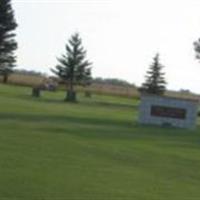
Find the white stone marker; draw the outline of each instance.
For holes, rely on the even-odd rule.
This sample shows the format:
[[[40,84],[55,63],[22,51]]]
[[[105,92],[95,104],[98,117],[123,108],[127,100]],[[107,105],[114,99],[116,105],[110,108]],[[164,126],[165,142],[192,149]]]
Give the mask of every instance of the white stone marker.
[[[162,96],[152,95],[146,94],[142,94],[141,97],[141,102],[139,110],[139,122],[142,124],[151,124],[165,126],[169,126],[183,128],[187,128],[194,129],[196,125],[196,124],[199,102],[198,100],[185,99],[177,98]]]

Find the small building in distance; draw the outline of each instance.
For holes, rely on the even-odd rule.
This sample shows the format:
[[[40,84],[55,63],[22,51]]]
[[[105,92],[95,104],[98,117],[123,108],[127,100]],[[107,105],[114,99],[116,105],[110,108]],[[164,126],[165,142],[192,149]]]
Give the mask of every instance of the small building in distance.
[[[164,96],[160,96],[147,94],[141,94],[141,103],[139,109],[139,122],[142,124],[150,124],[164,126],[168,126],[181,128],[185,128],[194,129],[196,125],[196,121],[197,119],[199,102],[198,100],[188,99],[177,98]]]

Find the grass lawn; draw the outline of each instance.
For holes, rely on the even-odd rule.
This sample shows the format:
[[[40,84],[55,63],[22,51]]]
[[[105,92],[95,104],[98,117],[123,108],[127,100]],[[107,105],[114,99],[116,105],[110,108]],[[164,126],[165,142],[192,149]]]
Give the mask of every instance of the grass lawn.
[[[72,104],[63,102],[65,94],[61,92],[54,93],[44,92],[41,98],[35,99],[30,96],[31,92],[30,88],[17,87],[0,85],[0,200],[130,200],[200,200],[200,125],[195,131],[178,129],[167,129],[150,126],[141,126],[137,124],[137,112],[138,101],[121,97],[99,96],[93,96],[90,100],[79,94],[79,104]]]

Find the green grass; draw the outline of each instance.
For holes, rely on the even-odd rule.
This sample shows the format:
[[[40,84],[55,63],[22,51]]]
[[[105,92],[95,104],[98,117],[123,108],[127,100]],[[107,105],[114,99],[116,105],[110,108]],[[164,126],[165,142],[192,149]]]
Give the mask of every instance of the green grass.
[[[178,129],[167,129],[150,126],[141,126],[137,124],[137,112],[138,101],[120,97],[101,96],[95,95],[90,100],[79,94],[79,104],[73,104],[62,102],[65,94],[61,92],[55,93],[43,92],[41,99],[35,99],[30,96],[31,92],[30,88],[7,86],[0,85],[0,200],[97,200],[133,200],[196,200],[200,198],[200,126],[194,131]]]

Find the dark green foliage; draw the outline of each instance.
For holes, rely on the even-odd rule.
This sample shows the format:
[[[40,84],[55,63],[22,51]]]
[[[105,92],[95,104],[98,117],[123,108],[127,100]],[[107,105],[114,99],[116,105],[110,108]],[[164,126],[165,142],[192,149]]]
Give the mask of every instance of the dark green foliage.
[[[14,41],[15,34],[12,32],[16,29],[17,25],[17,24],[14,18],[14,13],[11,4],[11,0],[0,0],[0,75],[4,76],[3,81],[5,84],[7,81],[8,76],[12,71],[12,69],[15,65],[15,59],[14,50],[16,50],[17,46],[17,44],[15,40]]]
[[[163,67],[160,63],[159,60],[159,54],[155,54],[157,55],[152,59],[154,60],[153,63],[150,67],[149,71],[147,71],[146,79],[145,83],[143,83],[141,88],[138,90],[141,92],[158,95],[163,95],[166,89],[165,84],[166,86],[166,82],[164,78],[164,73],[162,72],[161,71]]]
[[[76,34],[72,35],[68,42],[66,46],[66,54],[61,56],[62,57],[58,59],[59,64],[57,65],[55,70],[51,70],[58,76],[67,84],[68,88],[68,92],[66,100],[69,101],[76,101],[76,97],[74,89],[74,85],[83,85],[85,86],[90,84],[91,80],[91,69],[90,67],[91,63],[87,60],[85,59],[86,55],[86,52],[82,46],[82,41],[78,33],[74,33]]]

